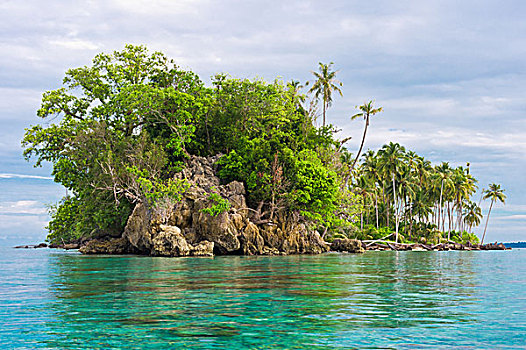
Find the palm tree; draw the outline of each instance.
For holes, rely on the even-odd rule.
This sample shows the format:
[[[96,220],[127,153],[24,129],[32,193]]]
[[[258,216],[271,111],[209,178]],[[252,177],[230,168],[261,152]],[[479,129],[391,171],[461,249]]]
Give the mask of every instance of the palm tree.
[[[401,167],[403,164],[403,159],[405,155],[405,148],[397,143],[390,142],[388,145],[384,145],[378,152],[380,162],[379,166],[382,176],[386,182],[391,181],[392,183],[392,188],[393,202],[395,217],[395,239],[398,243],[398,229],[400,218],[398,211],[396,184],[395,180],[397,179],[400,173]],[[389,223],[389,201],[386,201],[387,207],[387,220]]]
[[[434,183],[436,184],[440,183],[440,191],[438,211],[438,218],[437,225],[440,230],[440,223],[442,220],[442,231],[446,230],[445,229],[445,219],[443,211],[443,206],[444,192],[448,192],[452,184],[451,176],[452,172],[448,162],[442,162],[442,164],[438,166],[435,166],[435,174],[437,182]],[[448,239],[450,238],[450,234],[448,231]]]
[[[469,225],[469,228],[468,230],[470,233],[473,226],[477,226],[479,225],[482,218],[482,212],[480,207],[475,203],[471,201],[469,201],[465,206],[463,211],[464,219],[463,219],[465,223]]]
[[[292,97],[293,99],[298,98],[298,103],[304,102],[305,100],[305,95],[301,95],[300,92],[300,90],[304,87],[299,81],[295,80],[292,80],[288,83],[288,87],[291,89],[292,93]]]
[[[490,184],[488,189],[484,191],[484,195],[483,199],[487,199],[490,198],[491,202],[487,217],[487,218],[483,235],[481,242],[481,244],[483,244],[488,224],[489,218],[494,202],[498,200],[504,204],[505,204],[506,195],[503,193],[505,189],[501,189],[500,184],[496,184],[492,183],[494,184]]]
[[[353,164],[351,170],[353,169],[360,156],[364,143],[366,135],[367,130],[370,122],[370,116],[379,113],[384,109],[381,107],[377,108],[373,108],[373,101],[369,101],[368,103],[364,103],[363,105],[358,107],[362,112],[356,114],[351,117],[351,120],[361,117],[363,117],[365,121],[365,127],[360,147],[357,154]]]
[[[332,92],[334,91],[338,92],[342,96],[343,96],[342,92],[338,86],[344,85],[339,81],[335,79],[337,71],[332,71],[331,68],[333,62],[326,64],[319,62],[319,72],[312,72],[316,79],[313,84],[308,93],[314,92],[315,99],[319,99],[321,95],[323,102],[323,128],[326,124],[326,111],[328,107],[332,104]]]
[[[377,230],[379,227],[378,198],[377,188],[376,186],[377,182],[380,186],[381,181],[380,176],[378,172],[378,158],[376,158],[375,152],[371,150],[368,151],[363,154],[364,161],[362,166],[362,170],[370,179],[374,188],[375,209],[376,223]]]

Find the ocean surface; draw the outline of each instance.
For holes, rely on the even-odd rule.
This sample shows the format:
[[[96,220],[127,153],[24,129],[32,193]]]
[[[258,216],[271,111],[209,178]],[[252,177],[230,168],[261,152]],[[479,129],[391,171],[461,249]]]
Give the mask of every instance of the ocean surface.
[[[479,252],[369,252],[361,255],[331,254],[312,256],[181,258],[160,258],[129,256],[83,256],[78,253],[47,249],[29,250],[0,248],[0,349],[326,349],[508,349],[526,349],[526,250]]]

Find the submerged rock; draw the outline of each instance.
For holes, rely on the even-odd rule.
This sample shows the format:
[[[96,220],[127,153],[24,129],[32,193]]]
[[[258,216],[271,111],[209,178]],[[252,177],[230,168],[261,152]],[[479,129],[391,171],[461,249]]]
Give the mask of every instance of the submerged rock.
[[[221,186],[220,180],[215,174],[215,163],[220,157],[193,157],[189,160],[189,166],[175,176],[180,179],[186,179],[190,184],[181,201],[165,205],[160,209],[148,209],[142,204],[136,205],[126,224],[122,237],[115,239],[90,241],[80,251],[86,254],[120,254],[131,253],[158,256],[210,256],[216,254],[271,255],[286,254],[316,254],[328,251],[329,247],[317,232],[309,229],[292,215],[279,215],[270,223],[253,222],[246,204],[244,183],[234,181]],[[215,216],[202,211],[215,203],[209,197],[214,192],[230,203],[230,209]]]

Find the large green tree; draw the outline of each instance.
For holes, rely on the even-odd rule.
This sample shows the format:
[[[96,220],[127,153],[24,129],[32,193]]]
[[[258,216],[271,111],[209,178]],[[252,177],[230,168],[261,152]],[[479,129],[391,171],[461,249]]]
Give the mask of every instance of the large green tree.
[[[67,199],[53,211],[49,228],[52,238],[55,232],[68,232],[71,237],[80,237],[97,233],[119,233],[135,203],[144,202],[151,211],[158,200],[169,193],[177,197],[184,188],[182,183],[172,180],[171,175],[181,167],[182,162],[188,155],[187,149],[195,140],[194,133],[196,120],[201,120],[207,106],[207,91],[196,75],[179,69],[172,60],[157,52],[150,54],[145,47],[128,45],[123,50],[108,54],[99,54],[93,60],[92,65],[68,70],[63,81],[63,87],[43,94],[41,107],[36,114],[44,121],[27,129],[23,142],[26,159],[35,159],[36,167],[46,160],[52,163],[54,180],[68,189],[74,198]],[[73,215],[76,221],[67,220],[64,216]]]

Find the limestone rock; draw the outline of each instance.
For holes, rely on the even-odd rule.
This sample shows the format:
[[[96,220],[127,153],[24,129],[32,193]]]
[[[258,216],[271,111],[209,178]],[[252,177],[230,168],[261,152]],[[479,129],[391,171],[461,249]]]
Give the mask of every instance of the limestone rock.
[[[174,226],[160,225],[160,231],[154,235],[152,242],[151,255],[158,256],[185,256],[189,255],[191,247],[187,242],[181,232],[180,227]]]
[[[101,239],[89,242],[80,250],[87,254],[101,253],[114,254],[130,253],[159,256],[209,256],[216,254],[275,255],[284,254],[314,254],[326,252],[330,249],[317,232],[309,229],[303,224],[298,222],[298,218],[284,213],[278,213],[272,218],[272,222],[266,224],[252,222],[245,198],[246,191],[243,183],[235,181],[222,185],[220,179],[215,175],[216,163],[220,156],[208,157],[193,156],[182,171],[174,176],[189,182],[189,187],[179,202],[172,203],[168,200],[158,207],[148,209],[142,204],[137,204],[128,220],[121,238],[110,240]],[[230,203],[230,209],[216,216],[211,215],[202,210],[214,204],[209,196],[215,192]]]
[[[135,251],[129,244],[129,243],[126,239],[121,237],[122,238],[115,238],[108,240],[99,240],[97,239],[89,241],[83,246],[78,250],[84,254],[125,254],[134,253]]]
[[[216,216],[212,216],[203,212],[194,212],[194,222],[197,233],[203,240],[211,241],[215,243],[216,250],[218,250],[223,254],[235,252],[240,249],[240,242],[238,238],[238,232],[235,224],[228,213],[222,213]]]
[[[134,209],[128,220],[122,237],[125,239],[134,247],[139,251],[149,253],[152,246],[150,227],[150,220],[145,206],[139,203]]]
[[[334,251],[341,252],[358,253],[362,253],[365,251],[360,240],[352,239],[336,239],[332,242],[331,246],[331,250]]]
[[[195,256],[213,256],[214,254],[214,242],[210,242],[205,240],[200,242],[196,245],[191,247],[190,254],[190,255]]]

